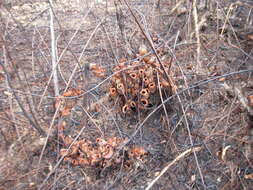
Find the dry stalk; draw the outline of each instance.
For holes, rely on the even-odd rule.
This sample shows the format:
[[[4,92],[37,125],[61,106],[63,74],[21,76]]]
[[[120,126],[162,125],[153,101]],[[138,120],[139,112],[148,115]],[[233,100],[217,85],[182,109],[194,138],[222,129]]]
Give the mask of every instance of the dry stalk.
[[[52,8],[53,4],[52,5],[52,0],[49,0],[50,5],[51,5],[49,10],[50,14],[50,27],[51,43],[51,53],[52,68],[53,78],[54,88],[55,96],[57,96],[59,95],[59,91],[58,78],[57,71],[56,54],[56,46],[55,39],[54,22],[54,16]]]
[[[198,20],[197,5],[197,0],[193,0],[193,13],[194,19],[195,29],[195,33],[197,40],[197,61],[196,72],[199,72],[202,65],[201,66],[200,59],[200,52],[201,48],[200,45],[201,45],[200,41],[199,26]]]
[[[74,59],[77,63],[79,66],[79,61],[74,54],[72,50],[71,52],[70,45],[77,34],[83,23],[81,23],[69,41],[68,43],[64,37],[64,41],[66,45],[66,46],[63,50],[57,61],[56,66],[58,65],[61,59],[67,50],[69,50],[72,55],[73,55]],[[39,102],[37,110],[38,109],[39,109],[42,103],[43,99],[44,98],[51,81],[53,77],[53,73],[51,73],[51,74],[48,81],[46,86],[44,90],[41,98]],[[84,20],[86,20],[87,17],[93,7],[91,7],[87,12],[83,19]],[[58,23],[59,27],[62,28],[59,22]],[[56,21],[58,21],[56,15],[55,17]],[[52,10],[53,12],[53,9]]]
[[[149,190],[159,179],[169,168],[175,164],[180,160],[187,156],[188,155],[193,152],[199,152],[201,149],[201,147],[196,147],[188,149],[187,150],[183,152],[175,158],[172,162],[168,163],[168,165],[164,168],[163,169],[157,177],[153,179],[149,185],[145,188],[145,190]]]

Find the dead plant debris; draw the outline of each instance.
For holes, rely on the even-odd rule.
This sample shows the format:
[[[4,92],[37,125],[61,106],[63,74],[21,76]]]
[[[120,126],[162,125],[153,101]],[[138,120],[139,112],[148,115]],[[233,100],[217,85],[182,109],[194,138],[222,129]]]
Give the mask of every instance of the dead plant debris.
[[[121,108],[122,113],[127,114],[133,113],[138,110],[145,110],[151,108],[156,105],[160,102],[159,93],[159,88],[164,92],[170,93],[171,89],[171,85],[166,79],[165,74],[158,61],[154,54],[147,55],[148,53],[146,46],[142,45],[139,49],[138,54],[135,56],[137,57],[141,56],[143,58],[140,58],[127,64],[127,60],[124,58],[120,59],[119,64],[113,68],[113,75],[109,89],[109,93],[113,100],[118,101]],[[164,64],[167,73],[172,73],[170,72],[171,60],[164,60],[163,64]],[[160,51],[158,52],[161,54],[164,52]]]
[[[90,166],[95,167],[104,168],[117,165],[123,162],[125,167],[129,168],[133,161],[137,159],[138,160],[144,161],[144,158],[149,154],[142,146],[125,147],[123,151],[118,148],[127,140],[125,139],[113,136],[105,139],[103,138],[98,138],[94,141],[90,141],[86,139],[77,140],[75,143],[73,138],[69,136],[64,137],[63,131],[66,126],[66,122],[63,121],[61,125],[60,124],[58,128],[61,139],[62,138],[65,148],[60,149],[60,155],[64,157],[64,161],[67,161],[71,163],[75,166]],[[69,149],[66,147],[70,147]],[[125,152],[125,154],[122,153]]]

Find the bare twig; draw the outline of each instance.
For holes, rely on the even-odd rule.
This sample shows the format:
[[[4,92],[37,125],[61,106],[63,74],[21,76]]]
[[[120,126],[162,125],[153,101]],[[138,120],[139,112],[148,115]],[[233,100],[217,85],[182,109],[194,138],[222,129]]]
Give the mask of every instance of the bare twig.
[[[195,27],[195,33],[197,40],[197,59],[196,72],[200,72],[200,69],[202,65],[201,66],[200,59],[200,45],[201,45],[200,41],[199,26],[198,20],[197,5],[197,0],[193,0],[193,12]]]
[[[6,76],[6,79],[9,87],[12,93],[18,104],[24,115],[27,119],[31,125],[40,135],[45,136],[45,131],[38,125],[37,125],[35,121],[33,121],[25,109],[16,93],[17,92],[15,92],[10,79],[10,72],[9,74],[5,66],[1,61],[0,64]],[[6,58],[8,58],[10,62],[11,63],[15,73],[17,74],[17,77],[20,83],[22,81],[19,75],[18,74],[17,69],[9,53],[8,47],[6,45],[4,37],[1,34],[0,36],[0,42],[1,40],[4,45],[5,53]]]
[[[12,93],[18,104],[24,115],[30,123],[33,128],[42,136],[45,136],[45,133],[43,129],[38,125],[36,125],[36,124],[29,116],[27,112],[23,106],[19,98],[14,90],[11,89],[13,89],[12,85],[10,81],[10,77],[9,74],[6,69],[3,63],[0,62],[0,64],[6,76],[7,81]]]
[[[51,5],[49,10],[50,14],[50,26],[51,42],[51,54],[52,68],[53,78],[54,88],[55,96],[57,96],[59,95],[59,91],[58,78],[57,72],[56,55],[56,47],[55,40],[54,23],[54,17],[52,7],[53,7],[52,0],[49,0],[49,2]]]
[[[191,148],[183,152],[179,155],[171,162],[164,168],[163,169],[157,177],[153,179],[149,185],[145,188],[145,190],[149,190],[159,179],[169,168],[175,164],[180,160],[187,156],[189,154],[193,152],[197,152],[201,150],[201,147],[193,147],[195,148]]]

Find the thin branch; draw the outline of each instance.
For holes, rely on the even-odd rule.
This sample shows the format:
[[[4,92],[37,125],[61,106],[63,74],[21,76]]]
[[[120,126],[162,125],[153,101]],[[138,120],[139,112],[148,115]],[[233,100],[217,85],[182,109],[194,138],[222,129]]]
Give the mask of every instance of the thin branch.
[[[201,45],[200,41],[199,26],[198,20],[197,5],[197,0],[193,0],[193,14],[194,18],[195,30],[195,35],[197,39],[197,61],[196,72],[200,72],[200,70],[202,67],[201,63],[200,62],[200,45]]]
[[[51,5],[49,10],[50,14],[50,26],[51,42],[51,55],[53,78],[54,88],[55,96],[58,96],[59,94],[59,89],[58,78],[57,71],[56,50],[55,38],[54,25],[54,20],[53,7],[52,0],[49,0],[50,5]]]
[[[193,152],[197,152],[201,150],[201,147],[193,147],[195,148],[191,148],[183,152],[179,155],[171,162],[164,168],[163,169],[157,177],[153,179],[149,185],[145,188],[145,190],[149,190],[159,179],[169,168],[175,164],[180,160],[187,156],[188,155]]]

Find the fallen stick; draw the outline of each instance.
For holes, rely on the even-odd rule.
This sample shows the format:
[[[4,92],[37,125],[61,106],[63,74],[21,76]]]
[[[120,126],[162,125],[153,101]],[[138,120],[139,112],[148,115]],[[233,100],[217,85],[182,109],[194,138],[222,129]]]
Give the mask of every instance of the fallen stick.
[[[166,171],[178,161],[186,156],[190,153],[195,152],[193,151],[197,152],[201,150],[201,147],[193,147],[195,148],[191,148],[183,152],[179,155],[171,162],[162,170],[158,176],[151,181],[151,183],[147,186],[145,190],[149,190],[156,182]]]

